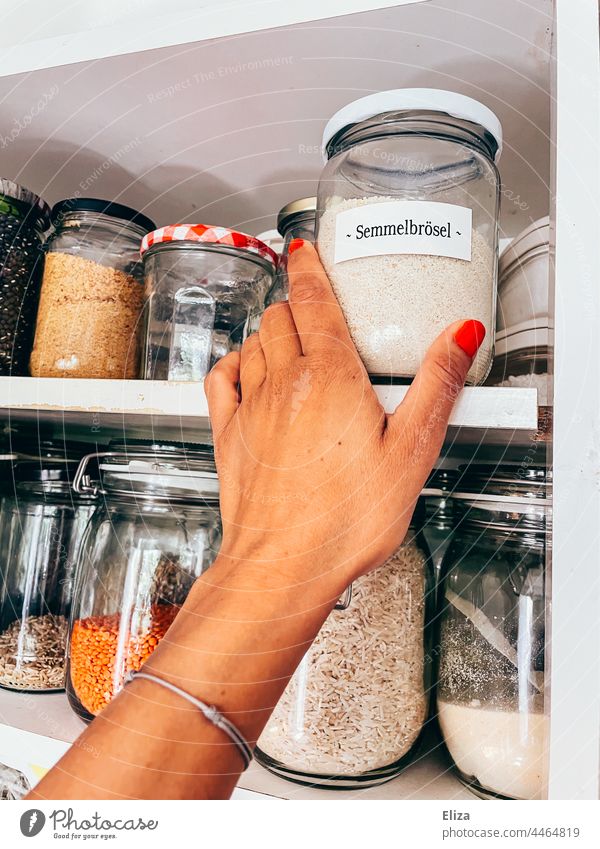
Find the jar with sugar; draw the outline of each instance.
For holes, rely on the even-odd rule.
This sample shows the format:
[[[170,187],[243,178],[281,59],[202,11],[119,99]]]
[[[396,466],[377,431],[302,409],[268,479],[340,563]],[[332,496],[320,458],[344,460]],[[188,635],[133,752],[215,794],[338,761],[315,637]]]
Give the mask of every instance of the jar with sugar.
[[[318,186],[317,247],[363,362],[372,377],[401,383],[413,379],[428,347],[447,325],[463,319],[479,319],[487,333],[466,379],[469,384],[483,384],[493,360],[496,298],[499,195],[500,180],[496,164],[501,152],[502,134],[499,119],[483,104],[457,93],[433,89],[401,89],[368,95],[340,109],[326,125],[322,149],[327,160]]]
[[[548,765],[549,722],[545,672],[547,588],[545,564],[549,518],[549,479],[545,468],[514,466],[471,466],[461,480],[461,492],[454,491],[456,530],[442,565],[442,605],[439,616],[439,663],[437,693],[438,718],[443,737],[462,781],[480,798],[540,799],[545,797]]]

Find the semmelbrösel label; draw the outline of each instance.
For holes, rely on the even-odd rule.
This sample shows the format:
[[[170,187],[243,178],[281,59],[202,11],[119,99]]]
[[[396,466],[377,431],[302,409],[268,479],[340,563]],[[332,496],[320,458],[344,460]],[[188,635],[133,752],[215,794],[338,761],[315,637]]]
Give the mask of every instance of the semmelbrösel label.
[[[367,203],[337,213],[336,222],[334,264],[357,258],[393,254],[415,254],[448,257],[471,261],[472,208],[452,204],[424,201],[398,201]]]

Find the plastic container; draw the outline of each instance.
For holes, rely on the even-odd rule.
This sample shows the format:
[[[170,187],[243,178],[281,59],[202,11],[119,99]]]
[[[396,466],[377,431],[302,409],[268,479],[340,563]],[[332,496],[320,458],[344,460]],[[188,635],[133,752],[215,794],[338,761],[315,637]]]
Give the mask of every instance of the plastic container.
[[[9,180],[0,179],[0,375],[27,375],[38,303],[43,265],[43,233],[49,227],[50,210],[46,203],[34,193]]]
[[[264,299],[272,284],[277,262],[277,253],[254,237],[224,228],[204,225],[172,225],[150,233],[143,239],[142,248],[147,300],[146,331],[143,378],[188,381],[201,381],[216,361],[233,350],[238,350],[264,309]]]
[[[300,238],[310,242],[314,242],[315,233],[316,211],[317,197],[308,197],[296,200],[283,207],[279,212],[277,222],[278,230],[283,240],[283,246],[274,284],[267,297],[267,305],[278,302],[287,300],[288,294],[287,260],[289,244],[293,238]]]
[[[69,199],[56,204],[51,211],[55,230],[48,243],[31,365],[31,375],[45,377],[136,379],[139,374],[139,356],[140,319],[144,298],[142,266],[139,257],[139,245],[144,234],[156,226],[150,219],[129,207],[97,199]]]
[[[370,95],[341,108],[326,125],[322,147],[327,160],[318,186],[317,247],[367,371],[376,378],[401,382],[413,379],[428,347],[448,323],[471,317],[484,323],[487,333],[466,379],[469,384],[483,384],[493,360],[496,298],[499,195],[499,177],[496,164],[501,152],[502,134],[498,118],[481,103],[456,93],[432,89],[402,89]]]
[[[355,581],[343,602],[330,614],[315,641],[302,660],[260,738],[255,752],[257,760],[275,774],[301,784],[342,789],[373,786],[386,782],[398,774],[416,751],[428,713],[430,684],[429,620],[433,610],[432,577],[427,549],[420,530],[421,517],[411,527],[403,544],[395,555],[379,569]]]
[[[461,779],[476,795],[492,798],[537,799],[546,797],[549,726],[545,673],[547,587],[544,567],[549,526],[549,497],[545,470],[516,466],[470,469],[461,482],[465,491],[453,495],[460,517],[443,565],[443,606],[440,617],[437,706],[440,728]]]
[[[3,554],[0,593],[0,687],[30,692],[64,690],[66,660],[65,656],[75,568],[81,540],[92,509],[89,498],[72,493],[71,482],[78,464],[75,459],[56,458],[16,463],[14,494],[3,497],[0,515],[0,543]]]
[[[217,478],[210,446],[187,447],[134,441],[112,446],[112,451],[84,457],[74,484],[77,491],[97,498],[97,505],[83,541],[75,589],[70,629],[67,689],[70,704],[80,717],[89,722],[121,690],[126,673],[138,670],[167,631],[194,582],[212,562],[218,552],[221,537]],[[89,462],[99,462],[99,479],[94,481],[89,474]]]

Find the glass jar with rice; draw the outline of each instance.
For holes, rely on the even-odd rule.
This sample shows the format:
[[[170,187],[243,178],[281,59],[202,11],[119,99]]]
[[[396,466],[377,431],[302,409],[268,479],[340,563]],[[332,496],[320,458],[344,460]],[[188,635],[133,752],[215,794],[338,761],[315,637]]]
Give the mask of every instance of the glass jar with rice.
[[[420,507],[403,544],[384,566],[358,579],[330,615],[294,674],[258,742],[255,758],[265,767],[280,776],[299,783],[340,789],[373,786],[386,782],[397,775],[415,752],[428,712],[430,683],[429,620],[434,608],[433,582],[427,548],[421,533],[422,511]]]

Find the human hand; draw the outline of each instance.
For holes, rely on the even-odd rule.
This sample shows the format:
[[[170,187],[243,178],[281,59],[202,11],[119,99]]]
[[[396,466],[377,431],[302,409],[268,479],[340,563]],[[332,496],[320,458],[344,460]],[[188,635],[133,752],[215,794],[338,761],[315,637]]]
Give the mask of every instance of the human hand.
[[[221,490],[221,507],[224,533],[221,555],[281,573],[289,581],[330,578],[333,592],[341,591],[350,581],[381,564],[398,548],[406,533],[417,498],[439,454],[452,407],[486,331],[481,323],[473,320],[454,323],[434,341],[406,397],[392,415],[386,415],[374,391],[350,335],[341,310],[313,246],[298,239],[299,247],[288,256],[289,302],[276,304],[266,309],[258,332],[247,339],[240,352],[231,353],[217,363],[206,383]]]

